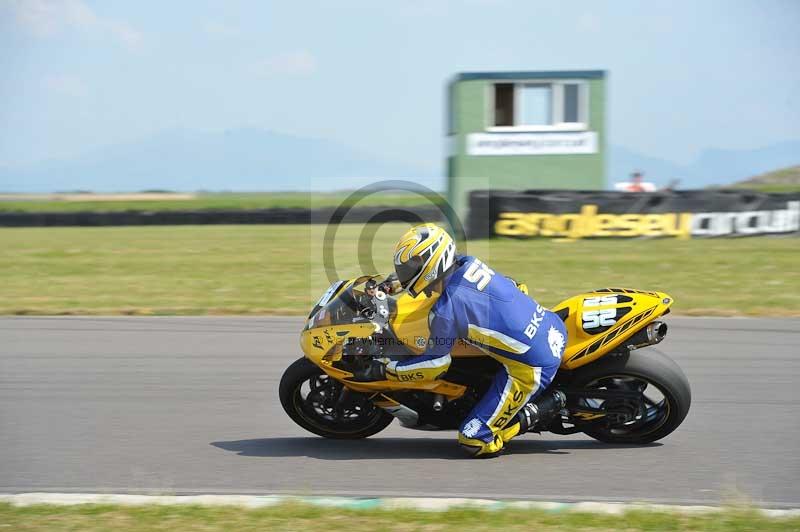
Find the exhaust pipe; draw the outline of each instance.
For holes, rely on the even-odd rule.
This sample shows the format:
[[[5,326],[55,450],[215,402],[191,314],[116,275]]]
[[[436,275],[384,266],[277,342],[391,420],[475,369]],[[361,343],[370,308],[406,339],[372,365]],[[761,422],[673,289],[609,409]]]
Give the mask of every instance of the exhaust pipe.
[[[654,345],[659,343],[663,340],[667,333],[668,327],[666,323],[661,321],[654,321],[636,333],[628,339],[626,347],[630,350],[632,350],[650,345]]]

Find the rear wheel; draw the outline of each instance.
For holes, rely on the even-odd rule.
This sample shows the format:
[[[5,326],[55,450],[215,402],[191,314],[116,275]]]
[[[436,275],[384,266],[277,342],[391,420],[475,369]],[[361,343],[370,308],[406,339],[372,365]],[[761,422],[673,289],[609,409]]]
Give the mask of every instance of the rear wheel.
[[[680,425],[688,413],[691,401],[691,392],[688,380],[678,365],[664,354],[651,348],[645,348],[628,353],[611,355],[595,363],[578,370],[571,387],[586,390],[599,390],[603,396],[597,398],[585,397],[571,400],[572,405],[578,408],[585,407],[606,412],[605,419],[584,432],[591,437],[604,442],[642,444],[653,442],[667,436]],[[616,392],[621,392],[618,397],[614,397]]]
[[[339,439],[361,439],[376,434],[388,426],[394,418],[369,400],[367,395],[347,390],[343,391],[343,385],[323,372],[320,368],[304,357],[289,365],[284,373],[279,386],[280,401],[287,415],[300,426],[313,433],[325,437]]]

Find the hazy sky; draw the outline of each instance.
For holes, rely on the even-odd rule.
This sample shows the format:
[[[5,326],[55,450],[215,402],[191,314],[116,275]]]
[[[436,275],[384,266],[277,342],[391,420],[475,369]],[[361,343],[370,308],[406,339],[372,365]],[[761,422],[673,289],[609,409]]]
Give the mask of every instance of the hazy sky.
[[[630,2],[626,1],[394,1],[258,2],[29,0],[0,0],[0,165],[71,155],[99,146],[141,138],[168,128],[216,130],[253,126],[284,133],[333,139],[385,158],[439,169],[444,150],[444,85],[458,71],[578,69],[608,69],[611,143],[678,162],[686,162],[704,148],[753,148],[800,137],[800,4],[799,0]]]

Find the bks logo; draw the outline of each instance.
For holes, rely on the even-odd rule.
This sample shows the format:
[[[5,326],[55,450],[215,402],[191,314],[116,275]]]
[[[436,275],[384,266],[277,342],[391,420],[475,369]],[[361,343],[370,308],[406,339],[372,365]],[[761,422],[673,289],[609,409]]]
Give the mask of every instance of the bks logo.
[[[499,418],[494,421],[492,425],[496,428],[501,429],[512,419],[519,407],[519,403],[524,399],[524,395],[521,390],[517,390],[512,397],[510,401],[502,412]]]
[[[526,328],[524,333],[528,338],[533,339],[541,324],[544,318],[544,309],[541,305],[537,305],[535,312],[531,318],[530,322]]]

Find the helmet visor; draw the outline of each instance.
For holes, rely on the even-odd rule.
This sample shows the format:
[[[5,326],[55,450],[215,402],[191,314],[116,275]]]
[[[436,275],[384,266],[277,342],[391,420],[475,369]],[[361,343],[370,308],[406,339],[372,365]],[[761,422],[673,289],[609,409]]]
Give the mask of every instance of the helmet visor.
[[[407,289],[412,282],[417,278],[422,268],[423,262],[420,256],[414,256],[407,262],[400,264],[395,264],[395,271],[403,289]]]

